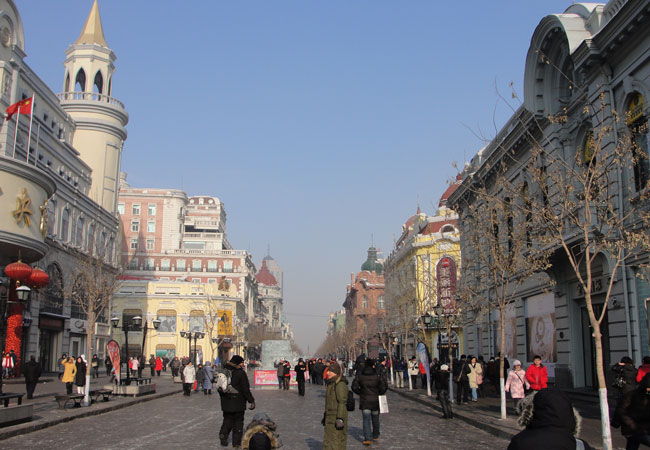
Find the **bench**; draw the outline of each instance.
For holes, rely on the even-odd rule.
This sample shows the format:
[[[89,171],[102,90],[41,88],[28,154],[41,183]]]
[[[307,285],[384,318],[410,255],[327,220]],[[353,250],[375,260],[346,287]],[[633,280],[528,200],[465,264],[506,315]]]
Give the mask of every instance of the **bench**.
[[[65,409],[66,404],[71,400],[75,401],[74,402],[74,408],[81,407],[81,401],[85,396],[82,394],[72,394],[68,395],[55,395],[55,398],[59,405],[59,409]]]
[[[137,378],[131,379],[138,385],[152,384],[152,378],[148,377],[142,377],[141,378]]]
[[[100,396],[103,398],[103,402],[108,402],[109,400],[109,396],[112,394],[113,390],[111,389],[97,389],[95,390],[91,390],[90,392],[90,396],[95,398],[92,401],[96,402],[98,401]]]
[[[2,401],[5,408],[9,407],[9,403],[10,399],[17,399],[17,405],[21,406],[22,402],[22,397],[26,394],[12,394],[6,393],[8,394],[0,394],[0,401]]]

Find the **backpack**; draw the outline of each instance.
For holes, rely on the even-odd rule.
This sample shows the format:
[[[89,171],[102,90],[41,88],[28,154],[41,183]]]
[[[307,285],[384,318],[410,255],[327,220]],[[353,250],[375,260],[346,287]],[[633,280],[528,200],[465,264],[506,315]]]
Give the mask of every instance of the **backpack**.
[[[231,384],[232,379],[230,371],[225,371],[225,374],[223,371],[217,373],[214,380],[216,386],[216,390],[220,393],[225,394],[237,394],[240,392],[235,388]]]

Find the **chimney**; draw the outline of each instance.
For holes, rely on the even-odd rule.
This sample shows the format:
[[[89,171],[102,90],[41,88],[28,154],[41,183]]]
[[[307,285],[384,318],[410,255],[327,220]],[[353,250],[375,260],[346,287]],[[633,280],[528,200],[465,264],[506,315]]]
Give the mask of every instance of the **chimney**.
[[[355,284],[354,283],[354,274],[355,273],[351,272],[351,285]]]

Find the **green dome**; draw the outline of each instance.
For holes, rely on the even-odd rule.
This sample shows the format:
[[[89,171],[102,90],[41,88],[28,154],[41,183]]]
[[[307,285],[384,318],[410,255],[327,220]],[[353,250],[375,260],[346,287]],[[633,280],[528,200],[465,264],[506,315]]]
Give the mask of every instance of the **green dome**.
[[[362,264],[361,269],[363,271],[375,272],[379,275],[383,275],[383,266],[377,259],[377,251],[375,247],[370,247],[368,250],[368,257],[366,261]]]

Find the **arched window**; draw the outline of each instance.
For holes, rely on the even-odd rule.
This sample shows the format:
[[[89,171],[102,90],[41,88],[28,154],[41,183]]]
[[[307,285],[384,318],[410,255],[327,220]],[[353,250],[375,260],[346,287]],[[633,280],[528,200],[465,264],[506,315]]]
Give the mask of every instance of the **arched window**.
[[[47,312],[55,314],[62,314],[63,310],[64,295],[63,294],[63,278],[59,266],[55,264],[49,264],[45,270],[49,277],[49,282],[43,293],[43,301],[40,310],[42,312]]]
[[[114,259],[114,253],[113,255],[114,249],[114,239],[112,236],[109,240],[107,251],[105,259],[109,262],[112,262]]]
[[[448,224],[448,225],[443,226],[441,230],[442,233],[450,232],[454,232],[455,230],[455,228],[451,225]]]
[[[384,310],[385,308],[385,304],[384,297],[383,295],[379,295],[377,301],[379,310]]]
[[[64,208],[61,215],[60,237],[62,241],[67,242],[69,238],[69,210],[66,208]]]
[[[105,255],[106,236],[106,232],[102,231],[100,235],[100,237],[97,244],[97,255],[101,257]]]
[[[86,75],[84,70],[82,69],[81,68],[77,74],[75,81],[75,91],[85,92],[86,86]]]
[[[636,93],[631,98],[628,105],[626,113],[626,123],[631,133],[631,143],[635,188],[638,193],[646,188],[648,184],[650,172],[650,168],[648,154],[648,121],[644,114],[645,106],[645,102],[644,98],[640,93]]]
[[[92,255],[94,251],[95,229],[95,225],[94,223],[90,223],[88,227],[87,240],[87,244],[86,248],[87,248],[89,253]]]
[[[66,76],[65,83],[64,91],[67,92],[69,92],[70,88],[70,76],[69,72]]]
[[[102,94],[103,92],[103,77],[101,73],[102,72],[98,70],[95,76],[94,81],[93,90],[95,93]]]
[[[55,235],[56,231],[56,204],[57,204],[56,200],[49,200],[47,210],[48,232],[51,235]]]
[[[83,244],[83,231],[84,221],[83,217],[79,217],[76,223],[76,226],[74,240],[74,245],[78,246],[82,246]]]
[[[365,309],[368,307],[368,298],[365,294],[362,298],[362,308]]]
[[[532,245],[531,236],[531,224],[533,216],[532,215],[532,203],[530,197],[529,186],[527,182],[524,182],[521,190],[522,194],[522,202],[524,207],[525,223],[525,231],[526,245],[529,249]]]

